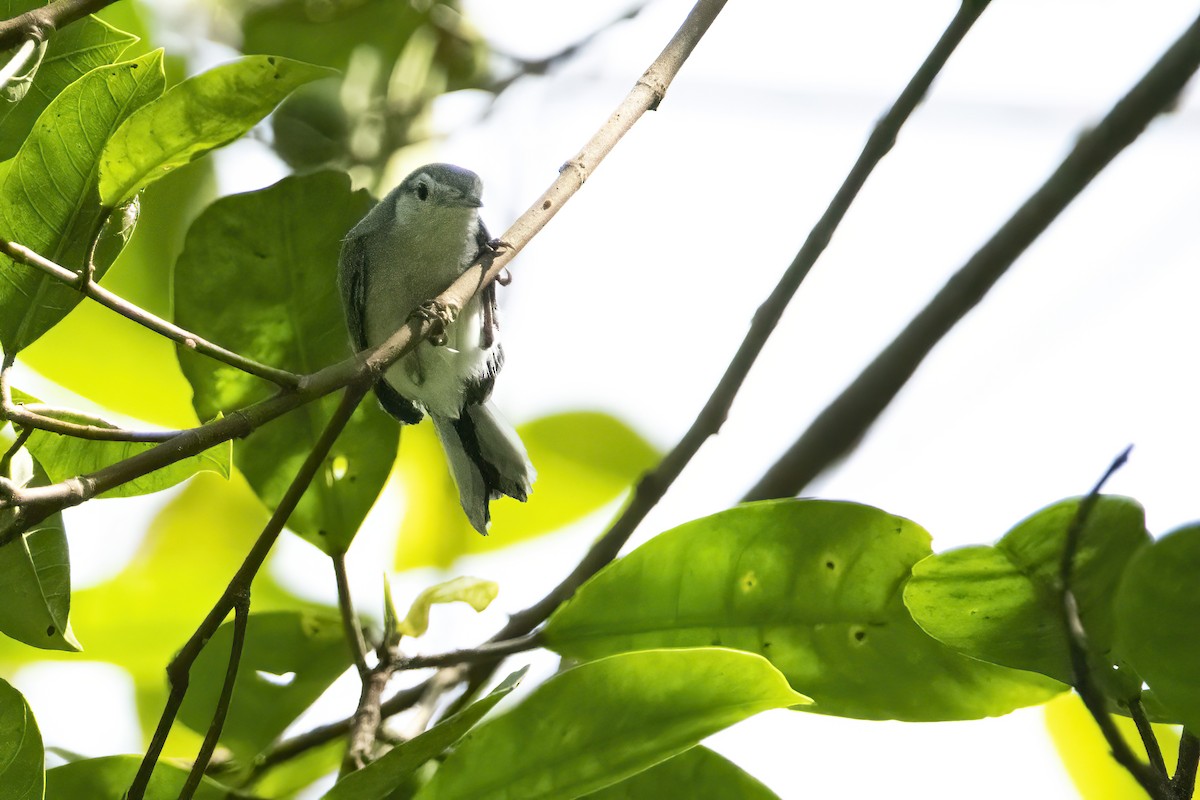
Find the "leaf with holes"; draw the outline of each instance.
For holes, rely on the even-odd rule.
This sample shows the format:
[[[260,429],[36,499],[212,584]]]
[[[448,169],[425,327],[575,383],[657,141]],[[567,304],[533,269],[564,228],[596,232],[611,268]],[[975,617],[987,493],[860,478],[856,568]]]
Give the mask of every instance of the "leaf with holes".
[[[1062,552],[1068,529],[1074,519],[1080,502],[1078,498],[1050,505],[1017,524],[994,546],[975,546],[952,550],[931,557],[914,566],[912,578],[905,590],[905,602],[919,625],[934,637],[970,657],[1021,669],[1033,670],[1065,682],[1072,681],[1072,670],[1064,631],[1059,590]],[[1125,682],[1125,692],[1137,692],[1141,680],[1114,673],[1113,666],[1122,660],[1112,650],[1113,627],[1112,597],[1130,558],[1149,543],[1142,506],[1130,498],[1102,495],[1097,501],[1080,536],[1071,583],[1099,677],[1114,688]]]
[[[385,800],[396,788],[405,784],[421,766],[442,753],[460,739],[489,711],[518,685],[526,672],[527,667],[510,675],[488,695],[408,741],[401,743],[363,769],[350,774],[341,780],[321,800]]]
[[[572,658],[589,658],[652,647],[728,646],[764,655],[787,677],[793,687],[815,699],[805,710],[855,718],[921,721],[980,718],[1043,702],[1063,688],[1040,675],[1012,670],[967,658],[925,634],[910,618],[900,596],[912,565],[930,554],[930,535],[913,522],[864,505],[816,500],[788,500],[745,505],[688,523],[660,535],[599,572],[550,617],[544,632],[547,647]]]
[[[177,168],[242,136],[269,113],[280,101],[300,85],[335,74],[332,70],[276,56],[247,56],[231,63],[219,66],[181,82],[131,115],[110,138],[101,155],[99,188],[101,201],[106,207],[115,207],[127,201],[148,184]]]
[[[6,800],[42,800],[44,785],[43,763],[44,753],[40,731],[29,706],[22,694],[4,680],[0,680],[0,786],[4,791],[3,795]]]
[[[280,611],[250,615],[232,701],[220,741],[240,759],[250,761],[285,730],[303,712],[351,665],[350,655],[339,618],[309,613]],[[208,729],[226,675],[232,643],[233,621],[222,624],[193,665],[189,687],[178,718],[192,730],[203,733]]]
[[[93,69],[113,62],[131,45],[138,41],[138,37],[120,30],[93,16],[86,16],[54,33],[48,40],[46,52],[28,93],[21,102],[0,107],[0,161],[14,156],[44,108],[69,85]],[[3,18],[8,19],[39,4],[29,2],[17,4],[24,7],[19,10],[12,8],[5,12]]]
[[[345,174],[325,172],[286,179],[264,190],[223,198],[207,208],[191,227],[177,265],[174,290],[177,322],[182,326],[256,360],[301,373],[309,373],[347,358],[350,349],[336,283],[336,269],[341,239],[371,205],[365,192],[352,192]],[[399,426],[370,399],[360,404],[289,520],[289,527],[331,554],[345,551],[386,480],[395,457]],[[275,508],[340,400],[336,394],[305,406],[260,428],[235,447],[234,461],[268,508]],[[194,391],[193,403],[201,420],[229,413],[272,394],[275,388],[260,379],[180,348],[179,362]]]
[[[779,672],[760,656],[719,647],[623,653],[574,667],[555,676],[536,689],[511,711],[479,726],[457,746],[428,784],[416,795],[419,800],[537,800],[577,796],[609,786],[693,747],[703,738],[762,711],[810,702],[806,697],[793,691]]]
[[[103,233],[100,226],[104,220],[97,187],[98,158],[108,138],[132,112],[161,93],[165,82],[160,50],[137,59],[93,70],[63,90],[39,117],[6,172],[0,193],[0,238],[22,244],[69,269],[83,270],[92,241],[99,235],[107,244],[96,251],[96,278],[102,276],[119,252],[137,217],[133,205],[112,214]],[[83,298],[80,292],[43,273],[0,255],[0,344],[10,353],[18,352],[59,321]]]

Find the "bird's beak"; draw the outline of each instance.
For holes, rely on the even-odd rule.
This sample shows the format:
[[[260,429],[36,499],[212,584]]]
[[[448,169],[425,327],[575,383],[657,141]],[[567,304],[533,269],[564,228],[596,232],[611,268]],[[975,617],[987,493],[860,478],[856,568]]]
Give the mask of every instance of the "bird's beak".
[[[483,206],[481,199],[473,195],[465,194],[456,194],[451,200],[452,205],[471,208],[478,208]]]

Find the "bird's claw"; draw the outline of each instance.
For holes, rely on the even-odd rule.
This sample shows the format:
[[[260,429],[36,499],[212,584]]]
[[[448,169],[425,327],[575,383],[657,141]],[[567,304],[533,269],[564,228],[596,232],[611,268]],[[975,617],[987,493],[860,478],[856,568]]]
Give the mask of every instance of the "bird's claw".
[[[441,346],[447,343],[446,328],[456,320],[458,310],[447,304],[435,299],[422,302],[416,309],[416,315],[432,324],[427,340],[434,346]]]

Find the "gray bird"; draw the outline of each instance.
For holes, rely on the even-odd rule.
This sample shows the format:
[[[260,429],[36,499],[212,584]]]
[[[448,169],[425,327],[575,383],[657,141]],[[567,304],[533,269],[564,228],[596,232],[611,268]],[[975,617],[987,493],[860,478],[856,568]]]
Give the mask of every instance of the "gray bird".
[[[414,311],[436,315],[437,309],[423,303],[446,289],[491,242],[478,213],[482,184],[477,174],[452,164],[429,164],[414,171],[365,215],[343,241],[339,263],[338,281],[352,344],[357,352],[381,343],[400,328]],[[525,502],[536,473],[516,432],[499,418],[488,400],[504,357],[497,335],[495,283],[480,291],[444,329],[444,334],[420,343],[415,350],[393,364],[373,387],[382,407],[403,424],[416,424],[428,411],[447,456],[464,511],[473,527],[485,536],[490,518],[489,502],[503,494]]]

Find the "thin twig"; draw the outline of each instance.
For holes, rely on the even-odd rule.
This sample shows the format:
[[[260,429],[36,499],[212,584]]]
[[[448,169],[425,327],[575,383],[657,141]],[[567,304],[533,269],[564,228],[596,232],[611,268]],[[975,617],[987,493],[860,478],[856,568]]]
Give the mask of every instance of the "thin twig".
[[[180,794],[179,800],[190,800],[199,786],[219,740],[231,703],[242,654],[248,622],[250,603],[249,587],[235,598],[234,613],[235,613],[230,654],[227,671],[208,731],[189,774],[187,781]]]
[[[364,675],[359,702],[352,719],[346,751],[339,774],[343,776],[364,767],[371,759],[382,718],[383,695],[398,665],[395,652],[385,641],[377,648],[378,664]]]
[[[361,680],[366,683],[371,670],[366,661],[367,647],[353,602],[346,570],[344,554],[339,553],[331,556],[337,588],[338,605],[349,648]]]
[[[815,477],[849,451],[910,378],[928,353],[983,297],[1012,264],[1102,170],[1145,129],[1156,116],[1171,107],[1200,62],[1200,19],[1193,23],[1099,123],[1078,137],[1073,149],[1054,172],[944,286],[910,323],[815,420],[742,499],[747,501],[796,496]]]
[[[1137,757],[1127,743],[1107,710],[1107,699],[1103,690],[1094,679],[1088,658],[1086,633],[1080,618],[1077,601],[1071,586],[1071,578],[1078,541],[1104,485],[1112,474],[1126,462],[1130,449],[1126,448],[1113,462],[1088,495],[1081,500],[1066,534],[1060,568],[1060,602],[1072,673],[1072,683],[1084,704],[1095,720],[1106,740],[1114,759],[1121,764],[1152,798],[1168,798],[1167,782]]]
[[[505,656],[542,647],[542,637],[539,631],[523,636],[501,641],[488,641],[476,647],[426,655],[415,655],[404,660],[401,668],[407,670],[452,666],[461,664],[492,663]]]
[[[1164,780],[1168,778],[1167,766],[1160,746],[1140,698],[1135,697],[1128,703],[1128,709],[1146,751],[1151,768]]]
[[[260,363],[222,347],[153,314],[123,299],[77,272],[68,269],[44,257],[21,244],[0,239],[0,251],[19,262],[35,268],[71,287],[78,289],[86,296],[121,315],[187,348],[285,388],[295,388],[302,378],[288,371]]]
[[[38,39],[32,37],[25,40],[9,60],[0,70],[0,92],[6,89],[12,80],[25,66],[36,51],[39,44]]]
[[[127,800],[142,800],[150,778],[187,690],[190,668],[211,637],[237,603],[239,597],[247,593],[254,579],[291,514],[321,466],[330,449],[369,388],[369,382],[362,380],[347,387],[339,404],[241,566],[226,587],[225,591],[192,636],[167,667],[170,689],[167,702],[149,746],[127,795]]]
[[[1194,792],[1198,766],[1200,766],[1200,738],[1185,729],[1181,736],[1175,773],[1171,781],[1171,789],[1174,800],[1190,800]]]
[[[87,15],[99,11],[116,0],[55,0],[47,5],[33,9],[8,20],[0,21],[0,51],[15,47],[22,39],[31,38],[41,41],[46,39],[52,31],[57,30]]]

